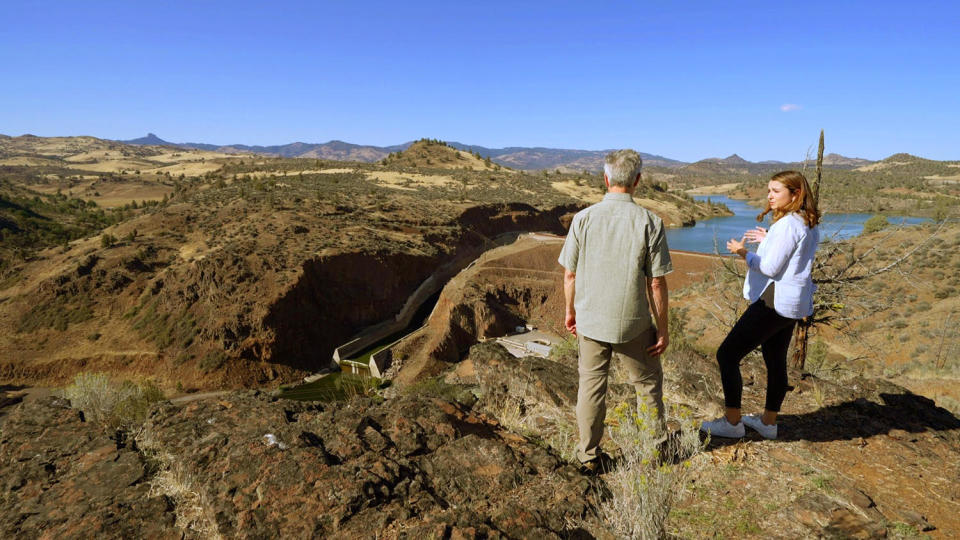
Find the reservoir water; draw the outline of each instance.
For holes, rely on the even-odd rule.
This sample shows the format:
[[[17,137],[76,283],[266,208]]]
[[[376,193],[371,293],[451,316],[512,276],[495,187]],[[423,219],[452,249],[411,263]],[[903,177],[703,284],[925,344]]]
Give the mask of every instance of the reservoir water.
[[[744,232],[759,225],[769,229],[769,213],[764,223],[757,223],[756,216],[763,210],[744,201],[718,195],[693,197],[699,201],[710,201],[724,204],[736,215],[700,221],[693,227],[670,229],[666,231],[669,249],[707,253],[716,253],[727,254],[725,246],[728,239],[733,238],[740,239]],[[820,227],[821,241],[829,239],[838,240],[855,236],[860,234],[864,224],[873,214],[848,213],[844,214],[825,214]],[[904,217],[887,217],[888,221],[894,225],[913,225],[931,221],[926,218]],[[755,250],[756,244],[747,246]]]

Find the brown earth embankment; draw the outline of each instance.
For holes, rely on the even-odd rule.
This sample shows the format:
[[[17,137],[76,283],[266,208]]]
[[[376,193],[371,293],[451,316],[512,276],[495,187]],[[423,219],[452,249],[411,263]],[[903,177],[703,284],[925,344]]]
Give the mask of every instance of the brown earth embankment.
[[[519,238],[516,243],[487,252],[472,265],[447,283],[425,328],[397,347],[392,357],[403,366],[397,370],[397,382],[408,384],[425,377],[438,374],[452,363],[458,362],[469,347],[481,340],[508,334],[518,325],[529,324],[562,335],[567,334],[562,325],[564,308],[563,285],[563,270],[557,261],[564,238],[528,237]],[[717,264],[717,256],[689,252],[671,251],[674,270],[667,278],[668,286],[675,290],[702,280]]]

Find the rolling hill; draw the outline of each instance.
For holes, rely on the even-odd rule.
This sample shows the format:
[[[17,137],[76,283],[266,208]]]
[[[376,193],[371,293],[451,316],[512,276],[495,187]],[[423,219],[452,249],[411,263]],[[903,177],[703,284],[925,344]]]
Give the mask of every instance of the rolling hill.
[[[117,142],[133,145],[171,146],[226,153],[252,153],[282,157],[326,159],[344,161],[376,162],[386,158],[389,154],[406,150],[413,142],[381,147],[369,145],[361,145],[334,140],[321,144],[298,142],[283,145],[255,146],[241,144],[219,145],[203,143],[172,143],[150,133],[145,137]],[[594,171],[602,166],[604,156],[612,150],[595,150],[563,149],[540,147],[518,147],[492,148],[455,142],[446,142],[451,147],[486,157],[503,166],[521,170],[558,170],[568,172]],[[776,161],[750,162],[735,154],[725,159],[709,158],[692,164],[658,155],[640,152],[646,166],[676,169],[703,164],[713,164],[722,170],[739,169],[752,173],[801,165]],[[849,158],[836,154],[829,154],[824,161],[826,166],[836,168],[851,168],[869,165],[872,161],[856,158]]]

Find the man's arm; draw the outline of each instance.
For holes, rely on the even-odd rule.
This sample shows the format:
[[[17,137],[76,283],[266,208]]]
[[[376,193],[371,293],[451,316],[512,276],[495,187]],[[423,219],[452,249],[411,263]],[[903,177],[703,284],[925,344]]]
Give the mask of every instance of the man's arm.
[[[564,287],[565,309],[565,313],[564,326],[574,335],[576,335],[576,314],[574,305],[575,291],[575,274],[565,268],[564,273]]]
[[[669,342],[668,313],[668,288],[665,276],[661,276],[647,279],[647,292],[651,307],[654,317],[657,330],[657,342],[646,350],[653,356],[658,356],[666,350]]]

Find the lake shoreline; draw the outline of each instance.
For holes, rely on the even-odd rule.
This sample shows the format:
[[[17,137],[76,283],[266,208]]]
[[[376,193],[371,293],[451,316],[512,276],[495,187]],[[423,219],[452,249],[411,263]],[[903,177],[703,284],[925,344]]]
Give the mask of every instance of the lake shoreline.
[[[761,226],[769,227],[769,218],[763,222],[756,221],[756,217],[763,209],[742,199],[720,194],[708,195],[694,195],[695,200],[704,201],[709,200],[713,203],[726,205],[734,215],[707,219],[698,221],[694,226],[667,230],[667,241],[671,248],[689,252],[711,254],[722,253],[726,240],[741,237],[745,231]],[[835,241],[855,237],[862,232],[864,223],[875,214],[867,213],[829,213],[824,213],[821,227],[821,239]],[[891,216],[885,214],[893,225],[913,225],[928,222],[929,218],[910,216]]]

